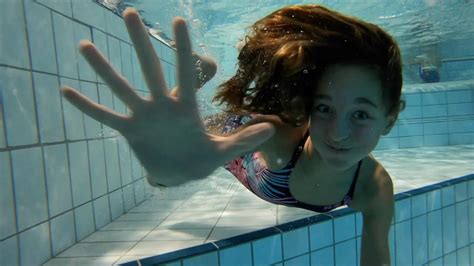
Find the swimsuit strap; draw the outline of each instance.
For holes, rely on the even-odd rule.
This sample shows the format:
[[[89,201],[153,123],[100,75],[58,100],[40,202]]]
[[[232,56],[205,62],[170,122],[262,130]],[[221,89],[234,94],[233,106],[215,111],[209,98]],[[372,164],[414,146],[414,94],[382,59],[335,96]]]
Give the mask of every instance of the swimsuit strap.
[[[361,166],[363,160],[360,160],[358,164],[358,166],[353,178],[353,180],[350,188],[347,194],[352,200],[354,192],[355,191],[355,187],[359,174],[359,173]]]
[[[303,151],[306,141],[309,136],[309,130],[308,130],[300,141],[293,154],[291,159],[285,168],[286,169],[293,169],[296,163],[296,162]]]

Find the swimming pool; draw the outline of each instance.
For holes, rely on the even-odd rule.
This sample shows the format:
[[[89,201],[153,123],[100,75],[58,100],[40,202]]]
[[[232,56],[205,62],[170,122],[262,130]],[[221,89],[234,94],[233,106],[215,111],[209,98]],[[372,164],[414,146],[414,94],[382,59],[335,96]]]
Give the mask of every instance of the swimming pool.
[[[344,209],[317,216],[309,212],[265,203],[246,191],[224,169],[219,169],[207,179],[170,190],[154,190],[145,183],[145,173],[123,138],[107,127],[83,115],[60,97],[58,90],[59,84],[72,85],[91,98],[119,112],[126,112],[126,108],[107,88],[77,53],[76,48],[79,39],[91,39],[143,95],[147,94],[129,38],[120,17],[92,1],[23,0],[0,2],[0,13],[6,22],[0,25],[0,36],[3,50],[0,56],[0,182],[0,204],[2,216],[0,223],[0,265],[114,264],[143,259],[142,263],[171,262],[181,265],[196,264],[203,261],[207,264],[247,263],[280,264],[356,263],[360,238],[360,215]],[[474,89],[473,36],[468,31],[463,39],[443,40],[439,43],[442,83],[420,84],[416,61],[406,66],[408,81],[403,89],[408,105],[390,135],[382,139],[373,155],[380,159],[393,176],[397,198],[396,211],[391,234],[392,261],[394,265],[434,263],[474,265],[474,185],[473,181]],[[170,85],[174,85],[174,51],[166,44],[155,39],[153,45],[161,57]],[[464,16],[472,11],[472,4],[454,0],[452,6],[462,6]],[[355,12],[367,7],[354,4]],[[196,1],[203,8],[207,1]],[[206,88],[199,97],[206,99]]]

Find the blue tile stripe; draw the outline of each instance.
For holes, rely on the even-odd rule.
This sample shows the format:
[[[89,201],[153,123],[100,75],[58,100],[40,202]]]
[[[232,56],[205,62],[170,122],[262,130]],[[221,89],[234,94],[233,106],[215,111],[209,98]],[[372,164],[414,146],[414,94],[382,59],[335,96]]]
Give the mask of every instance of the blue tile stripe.
[[[266,237],[308,226],[346,215],[355,214],[356,212],[348,208],[344,208],[324,214],[317,214],[311,217],[305,218],[295,221],[245,234],[214,242],[215,246],[209,243],[161,255],[151,257],[139,260],[139,265],[149,265],[176,262],[195,256],[210,252],[253,241]],[[454,185],[474,180],[474,173],[440,182],[435,184],[397,194],[394,196],[396,202],[410,198],[414,196],[419,195],[449,187],[454,189]],[[444,206],[431,212],[438,212],[441,214],[443,209],[460,202],[453,201],[452,203]],[[445,254],[441,248],[441,257],[431,258],[430,262],[440,259],[449,254]],[[138,265],[136,260],[122,265]],[[410,218],[411,219],[426,215],[430,212],[426,212]],[[469,246],[469,244],[463,247],[455,247],[458,249],[464,248]],[[355,237],[350,239],[357,239],[357,233]],[[397,254],[392,254],[393,258]],[[316,251],[310,251],[310,254]],[[468,201],[469,197],[464,200]],[[401,221],[406,223],[407,220]],[[414,232],[411,233],[413,237]],[[440,232],[442,238],[442,232]],[[442,220],[441,227],[442,229]]]

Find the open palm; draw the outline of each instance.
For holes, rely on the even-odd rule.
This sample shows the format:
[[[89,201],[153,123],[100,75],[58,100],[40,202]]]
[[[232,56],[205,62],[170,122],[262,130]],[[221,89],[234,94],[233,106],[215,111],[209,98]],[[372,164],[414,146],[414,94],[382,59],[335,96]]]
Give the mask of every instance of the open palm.
[[[273,135],[275,129],[271,123],[258,123],[248,127],[231,136],[223,137],[206,133],[198,111],[195,95],[196,77],[191,45],[185,21],[181,18],[175,18],[173,24],[177,53],[177,87],[170,92],[165,81],[158,57],[154,51],[145,28],[137,12],[130,8],[124,11],[123,17],[140,62],[144,77],[151,94],[147,99],[139,96],[125,79],[117,73],[90,41],[81,41],[80,52],[111,89],[131,110],[131,115],[127,117],[94,102],[70,87],[62,87],[63,95],[74,105],[86,114],[120,132],[127,140],[137,157],[148,172],[148,180],[151,185],[174,185],[205,177],[225,162],[253,149]]]

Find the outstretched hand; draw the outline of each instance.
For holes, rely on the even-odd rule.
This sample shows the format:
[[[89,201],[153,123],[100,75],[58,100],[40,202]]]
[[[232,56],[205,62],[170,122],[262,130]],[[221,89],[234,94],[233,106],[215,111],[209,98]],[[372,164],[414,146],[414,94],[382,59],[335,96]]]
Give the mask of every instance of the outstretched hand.
[[[62,87],[63,95],[76,107],[91,117],[119,131],[127,140],[137,157],[148,172],[147,181],[152,185],[176,185],[192,180],[204,178],[221,165],[240,155],[253,150],[272,136],[275,130],[272,124],[266,122],[252,125],[232,135],[225,137],[207,134],[198,112],[195,91],[197,79],[191,44],[185,21],[181,18],[174,18],[173,23],[173,31],[175,36],[177,53],[177,87],[170,92],[165,81],[159,59],[152,46],[146,30],[136,10],[129,8],[122,15],[135,48],[146,83],[150,91],[150,95],[147,99],[139,96],[125,78],[119,75],[90,41],[81,41],[79,49],[81,53],[96,72],[105,81],[116,96],[126,104],[131,111],[130,116],[118,113],[92,101],[71,87]]]

